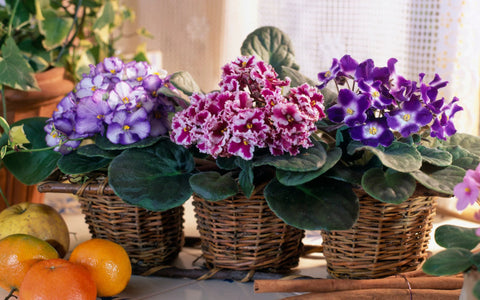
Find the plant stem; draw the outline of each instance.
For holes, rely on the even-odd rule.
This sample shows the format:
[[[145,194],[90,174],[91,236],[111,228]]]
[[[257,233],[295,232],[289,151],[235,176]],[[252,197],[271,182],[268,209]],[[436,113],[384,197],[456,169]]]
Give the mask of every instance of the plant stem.
[[[10,202],[9,204],[8,200],[4,194],[2,189],[0,187],[0,195],[2,198],[7,208],[8,207],[10,206]]]
[[[72,43],[79,29],[79,27],[77,23],[79,10],[82,5],[82,0],[78,0],[77,6],[75,7],[74,18],[72,25],[67,36],[66,40],[63,44],[56,59],[55,63],[58,63],[60,59],[65,51],[66,47]],[[75,27],[75,34],[73,34],[71,39],[69,41],[68,39],[72,32]]]
[[[14,6],[12,10],[12,14],[9,20],[7,35],[7,37],[10,37],[11,35],[13,21],[15,16],[16,12],[19,2],[19,0],[16,0]]]

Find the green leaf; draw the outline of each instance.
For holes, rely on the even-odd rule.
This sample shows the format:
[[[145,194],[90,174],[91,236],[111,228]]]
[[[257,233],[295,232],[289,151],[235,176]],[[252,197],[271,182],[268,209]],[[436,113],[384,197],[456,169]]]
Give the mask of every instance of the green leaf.
[[[56,167],[58,161],[61,156],[62,155],[50,149],[48,150],[33,152],[19,152],[10,154],[4,157],[3,163],[6,167],[18,180],[27,185],[35,184],[43,180],[51,174]],[[35,117],[37,118],[29,118],[13,123],[11,127],[23,125],[23,129],[30,143],[31,144],[25,145],[30,149],[42,149],[47,147],[45,140],[45,135],[44,128],[47,118]]]
[[[291,80],[291,87],[296,87],[301,85],[305,83],[309,84],[311,86],[315,86],[319,83],[317,83],[311,79],[305,76],[296,69],[290,68],[292,67],[282,66],[281,69],[282,70],[280,74],[282,78],[289,77]]]
[[[238,192],[238,185],[230,173],[222,175],[220,173],[212,171],[204,172],[192,175],[190,178],[190,185],[194,193],[195,193],[205,200],[214,201],[224,200],[229,197],[236,195]]]
[[[4,135],[5,134],[9,132],[10,128],[9,124],[8,123],[5,119],[6,118],[4,118],[0,116],[0,126],[3,130]]]
[[[115,12],[111,1],[107,0],[99,12],[99,17],[97,18],[93,27],[94,30],[100,30],[106,26],[108,26],[114,23],[115,16]]]
[[[474,296],[478,299],[480,299],[480,282],[476,282],[474,286],[473,292]]]
[[[107,167],[111,160],[110,158],[96,157],[90,157],[81,155],[75,151],[63,156],[62,156],[58,162],[58,167],[63,173],[68,174],[82,174],[90,172]]]
[[[4,45],[1,48],[2,57],[0,59],[0,84],[8,86],[12,88],[24,91],[39,90],[38,84],[34,76],[33,70],[26,60],[23,57],[19,49],[12,38],[8,37],[5,41]]]
[[[58,15],[56,11],[52,9],[43,9],[44,20],[39,23],[39,27],[40,31],[45,37],[43,44],[46,50],[50,50],[56,48],[60,46],[65,42],[67,38],[73,23],[73,19],[67,16],[63,17]]]
[[[233,170],[237,168],[238,168],[238,166],[236,162],[237,158],[236,156],[231,156],[233,157],[219,157],[216,159],[216,163],[221,169],[228,170]]]
[[[445,166],[451,165],[452,161],[452,155],[447,151],[442,150],[433,148],[427,148],[424,146],[418,146],[417,149],[420,153],[422,156],[423,161],[427,162],[433,165],[442,167]]]
[[[480,156],[480,137],[464,133],[457,133],[452,136],[448,138],[446,142],[442,143],[446,145],[456,146],[460,146],[465,149],[472,153],[477,154],[475,155]]]
[[[126,202],[153,211],[164,211],[181,205],[191,196],[192,192],[189,182],[194,166],[193,156],[187,149],[168,140],[162,140],[150,148],[134,148],[126,150],[111,161],[108,171],[108,175],[110,184],[116,194]]]
[[[470,258],[470,262],[477,267],[477,270],[480,266],[480,253],[474,253]]]
[[[320,142],[314,142],[314,146],[307,149],[301,149],[299,154],[295,156],[291,156],[290,154],[286,154],[279,156],[273,156],[269,154],[266,154],[262,156],[255,157],[253,160],[253,166],[270,165],[282,170],[289,171],[313,171],[317,170],[323,166],[326,162],[327,154]]]
[[[480,237],[475,234],[476,228],[468,228],[455,225],[442,225],[437,228],[435,232],[435,240],[437,244],[445,248],[452,248],[456,247],[471,250],[477,246],[480,242]]]
[[[422,157],[419,153],[414,146],[398,142],[394,142],[388,147],[384,149],[379,147],[377,148],[369,146],[366,146],[358,142],[353,142],[348,145],[348,154],[352,154],[358,151],[362,150],[366,150],[370,151],[377,156],[380,160],[385,166],[393,169],[400,172],[411,172],[419,169],[422,165]]]
[[[290,171],[286,171],[279,169],[276,172],[276,177],[279,181],[281,183],[285,185],[290,186],[302,184],[312,180],[323,174],[327,171],[331,169],[341,158],[342,152],[340,148],[335,147],[327,153],[327,157],[326,162],[323,166],[318,169],[314,171],[301,172],[301,171],[296,172]]]
[[[416,186],[416,182],[414,178],[407,173],[395,172],[395,171],[384,173],[382,169],[378,168],[373,168],[365,172],[362,178],[362,187],[369,195],[378,200],[384,202],[398,204],[408,199],[414,193]]]
[[[254,175],[253,171],[252,162],[248,161],[238,158],[235,163],[241,168],[241,172],[239,174],[239,184],[244,194],[247,198],[250,198],[254,190]]]
[[[184,71],[180,71],[180,72],[173,73],[170,77],[169,82],[174,85],[174,87],[178,89],[188,96],[190,96],[194,93],[201,93],[202,91],[193,78],[188,72]]]
[[[454,275],[465,271],[473,265],[470,261],[471,253],[469,250],[461,248],[451,248],[440,252],[434,255],[427,259],[422,268],[425,273],[432,275],[439,276],[443,276]]]
[[[101,135],[97,135],[95,138],[95,144],[100,148],[104,150],[123,150],[133,148],[143,148],[151,146],[161,140],[164,140],[169,139],[163,136],[155,137],[151,137],[141,140],[138,142],[131,144],[124,145],[120,144],[115,144],[109,141],[106,137]]]
[[[277,73],[281,74],[283,66],[289,67],[298,71],[299,67],[295,60],[293,46],[290,38],[279,29],[274,27],[267,26],[265,27],[260,27],[248,35],[241,46],[241,54],[245,56],[254,55],[273,66]]]
[[[455,166],[449,166],[442,168],[430,166],[432,167],[425,166],[422,170],[417,170],[410,173],[417,181],[426,187],[435,191],[446,194],[453,195],[453,190],[456,184],[462,182],[465,175],[465,170],[459,167]]]
[[[349,184],[332,180],[318,178],[305,184],[297,186],[284,186],[274,178],[266,187],[264,193],[267,202],[269,206],[275,214],[287,223],[295,227],[307,230],[343,230],[351,228],[358,218],[359,203],[357,197]]]
[[[116,151],[109,151],[102,149],[95,144],[89,144],[78,148],[77,151],[78,154],[89,157],[98,157],[109,158],[113,158],[119,153]]]

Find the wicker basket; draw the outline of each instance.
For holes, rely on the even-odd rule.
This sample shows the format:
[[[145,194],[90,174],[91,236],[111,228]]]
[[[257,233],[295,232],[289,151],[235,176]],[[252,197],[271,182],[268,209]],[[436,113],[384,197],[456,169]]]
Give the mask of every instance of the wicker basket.
[[[44,192],[72,193],[77,195],[90,232],[93,238],[100,238],[113,241],[123,246],[130,257],[134,274],[141,274],[152,268],[168,264],[177,257],[184,243],[183,226],[183,214],[184,210],[182,206],[163,212],[154,212],[125,203],[122,199],[115,195],[106,180],[99,182],[95,181],[82,185],[57,182],[46,182],[38,186],[39,191]]]
[[[302,240],[304,236],[304,231],[288,225],[276,216],[269,208],[262,194],[257,194],[248,199],[240,193],[235,196],[216,202],[207,201],[194,195],[193,200],[194,210],[196,214],[197,226],[200,234],[202,251],[207,267],[211,269],[226,269],[248,271],[260,270],[272,272],[285,272],[298,265],[299,259],[303,249]]]
[[[400,204],[389,204],[378,201],[363,192],[358,192],[360,207],[359,219],[351,230],[322,232],[323,244],[323,250],[327,263],[328,273],[335,278],[381,278],[403,272],[416,270],[421,263],[425,260],[436,206],[435,197],[431,196],[415,196]]]

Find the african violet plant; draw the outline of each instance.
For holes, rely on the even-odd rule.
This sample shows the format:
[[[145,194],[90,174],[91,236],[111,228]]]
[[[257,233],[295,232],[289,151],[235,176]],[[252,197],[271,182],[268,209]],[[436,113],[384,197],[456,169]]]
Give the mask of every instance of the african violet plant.
[[[187,147],[196,144],[198,151],[216,159],[216,170],[197,169],[190,180],[193,191],[208,200],[221,200],[240,191],[249,197],[255,188],[266,182],[264,195],[271,209],[288,224],[305,229],[337,230],[351,228],[358,216],[359,203],[355,190],[361,189],[382,202],[402,203],[416,192],[429,195],[451,195],[455,184],[461,181],[467,168],[480,161],[480,138],[469,135],[456,133],[451,119],[461,109],[456,98],[449,102],[438,96],[439,90],[447,84],[437,75],[429,83],[421,73],[418,82],[406,79],[395,72],[395,59],[391,59],[385,67],[376,67],[371,59],[359,63],[349,56],[334,61],[330,70],[319,73],[318,83],[300,73],[289,38],[276,28],[262,27],[250,34],[243,43],[241,51],[244,56],[225,66],[219,92],[192,96],[192,107],[177,114],[173,121],[172,140]],[[307,117],[312,109],[316,111],[316,130],[311,127],[312,119]],[[326,86],[329,81],[335,82],[337,93],[330,91]],[[302,140],[289,140],[291,133],[302,136]],[[277,132],[273,127],[278,124],[286,127]],[[256,65],[259,58],[268,64]],[[292,152],[288,146],[296,146]],[[314,86],[322,93],[321,98]]]
[[[183,92],[189,93],[199,88],[190,84],[191,91],[182,87],[190,82],[188,73],[182,72],[172,74],[167,76],[166,72],[157,72],[147,63],[133,61],[126,63],[115,57],[110,57],[96,65],[92,65],[90,71],[60,103],[50,119],[38,118],[34,125],[25,127],[27,138],[32,139],[26,150],[10,154],[4,158],[5,166],[20,180],[28,184],[33,184],[45,179],[56,167],[64,174],[84,180],[97,176],[108,176],[110,187],[126,202],[153,210],[165,210],[182,204],[192,195],[188,182],[194,164],[192,155],[182,147],[176,145],[169,140],[168,133],[170,126],[169,115],[179,108],[186,105]],[[32,165],[42,170],[41,174],[33,174],[29,169]],[[49,157],[40,161],[41,155]],[[174,81],[180,89],[173,86]]]

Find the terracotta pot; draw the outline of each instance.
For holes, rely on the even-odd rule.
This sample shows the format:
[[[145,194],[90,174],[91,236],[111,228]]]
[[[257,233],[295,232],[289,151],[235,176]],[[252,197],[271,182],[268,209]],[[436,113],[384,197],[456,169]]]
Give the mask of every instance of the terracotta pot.
[[[74,88],[74,83],[67,75],[64,68],[54,68],[49,70],[35,75],[41,91],[37,91],[27,92],[6,88],[5,93],[7,109],[7,120],[10,123],[26,118],[39,116],[44,117],[50,117],[55,109],[58,102],[69,92]],[[16,180],[4,167],[0,171],[0,187],[11,204],[23,202],[43,202],[44,196],[36,190],[36,186],[27,186]],[[0,200],[0,211],[5,207],[5,202]],[[3,116],[3,111],[0,104],[0,111]]]

